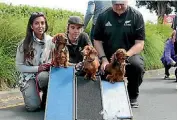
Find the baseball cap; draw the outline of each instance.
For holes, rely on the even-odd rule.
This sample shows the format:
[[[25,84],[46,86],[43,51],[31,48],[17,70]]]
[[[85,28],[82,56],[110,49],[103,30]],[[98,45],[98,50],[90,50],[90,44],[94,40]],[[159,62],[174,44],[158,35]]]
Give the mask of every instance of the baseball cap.
[[[76,24],[84,26],[84,24],[82,20],[79,16],[70,16],[68,20],[68,24]]]
[[[112,0],[112,4],[126,4],[124,3],[128,0]]]

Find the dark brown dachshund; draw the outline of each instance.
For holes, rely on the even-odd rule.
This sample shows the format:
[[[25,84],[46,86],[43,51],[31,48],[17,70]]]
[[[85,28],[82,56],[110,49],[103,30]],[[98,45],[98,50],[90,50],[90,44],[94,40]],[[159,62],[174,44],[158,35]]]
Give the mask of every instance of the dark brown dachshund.
[[[96,80],[96,74],[100,65],[99,62],[98,55],[96,50],[93,46],[87,45],[87,47],[86,45],[82,51],[84,57],[83,62],[83,71],[87,73],[85,75],[84,77],[85,79],[90,78],[88,79]]]
[[[52,41],[53,41],[54,44],[55,42],[55,47],[53,51],[52,52],[52,65],[56,67],[68,67],[69,59],[69,54],[68,50],[66,46],[67,42],[67,38],[66,38],[64,33],[60,33],[54,36]]]
[[[112,83],[122,81],[124,80],[125,73],[125,69],[126,63],[125,61],[127,57],[125,49],[118,49],[113,55],[112,54],[111,61],[107,66],[106,64],[105,72],[109,74],[106,76],[106,80],[107,79]]]

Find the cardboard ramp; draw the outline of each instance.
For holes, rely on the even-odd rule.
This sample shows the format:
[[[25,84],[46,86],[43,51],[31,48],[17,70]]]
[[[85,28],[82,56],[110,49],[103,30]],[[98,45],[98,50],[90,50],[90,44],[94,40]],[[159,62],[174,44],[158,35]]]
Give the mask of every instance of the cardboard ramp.
[[[73,103],[75,98],[74,83],[74,69],[73,67],[63,68],[58,68],[52,67],[50,73],[48,88],[47,101],[45,113],[45,120],[74,120],[75,117],[74,112],[75,104]]]

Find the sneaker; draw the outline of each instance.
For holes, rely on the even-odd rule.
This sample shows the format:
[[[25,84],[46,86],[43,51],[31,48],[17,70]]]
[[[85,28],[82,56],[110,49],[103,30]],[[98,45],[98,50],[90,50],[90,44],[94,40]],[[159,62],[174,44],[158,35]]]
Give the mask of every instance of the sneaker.
[[[130,99],[130,104],[132,108],[138,108],[139,106],[137,99]]]
[[[167,75],[165,75],[164,79],[169,79],[169,76]]]

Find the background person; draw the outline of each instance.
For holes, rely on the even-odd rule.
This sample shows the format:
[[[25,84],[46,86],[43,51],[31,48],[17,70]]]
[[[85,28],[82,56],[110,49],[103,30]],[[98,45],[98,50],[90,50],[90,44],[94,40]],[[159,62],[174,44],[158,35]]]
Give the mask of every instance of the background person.
[[[96,23],[97,18],[99,14],[107,9],[112,6],[112,4],[110,0],[106,1],[106,0],[101,1],[103,0],[89,0],[88,3],[88,5],[84,20],[84,30],[85,30],[91,18],[93,17],[92,26],[90,33],[90,37],[92,44],[93,42],[93,35],[94,27]]]
[[[171,38],[170,38],[166,41],[163,54],[161,58],[161,60],[164,66],[165,70],[165,75],[164,79],[165,79],[169,78],[170,72],[169,74],[169,70],[171,67],[175,67],[177,64],[177,56],[175,52],[175,44],[174,44],[176,41],[176,31],[174,30],[171,36]],[[176,72],[175,73],[176,75]]]

